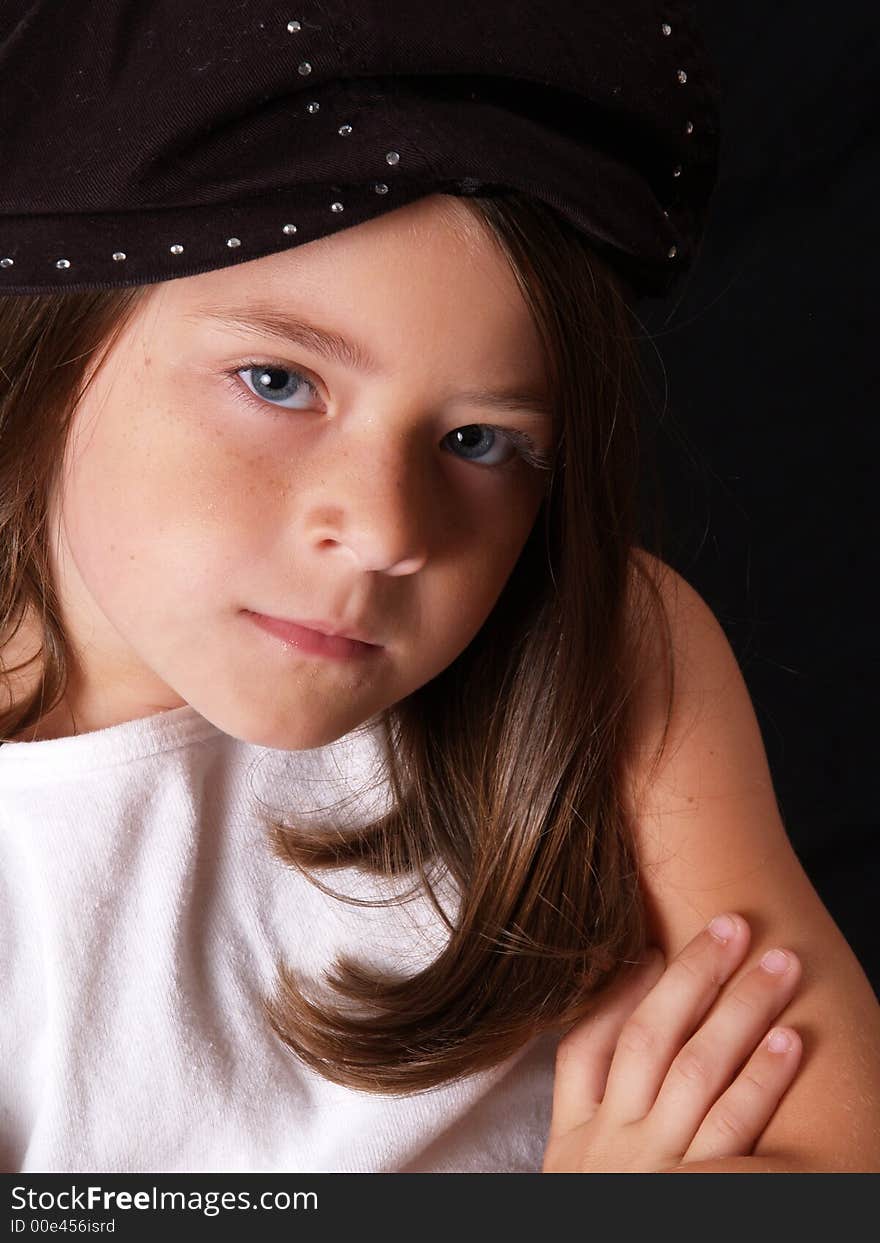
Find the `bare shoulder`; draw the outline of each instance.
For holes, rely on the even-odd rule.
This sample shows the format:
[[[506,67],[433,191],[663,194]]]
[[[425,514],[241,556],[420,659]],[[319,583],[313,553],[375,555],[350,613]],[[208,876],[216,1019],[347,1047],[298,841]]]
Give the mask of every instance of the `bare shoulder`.
[[[632,614],[638,634],[629,744],[625,764],[631,809],[643,866],[656,874],[664,867],[671,845],[680,846],[682,836],[694,833],[707,813],[716,819],[733,808],[739,816],[748,808],[765,823],[762,839],[765,847],[783,848],[784,831],[761,732],[740,666],[721,623],[696,589],[673,568],[645,551],[636,549],[632,579]],[[717,844],[721,840],[717,830],[710,839]]]
[[[632,549],[628,612],[630,649],[635,669],[630,740],[625,765],[637,798],[648,796],[656,774],[652,764],[663,742],[663,757],[669,759],[673,748],[664,745],[674,737],[680,745],[685,731],[696,725],[700,712],[722,697],[732,681],[742,680],[739,667],[720,622],[693,586],[671,566],[640,547]]]
[[[774,946],[793,949],[803,966],[800,987],[776,1021],[794,1028],[805,1046],[798,1074],[753,1152],[802,1162],[806,1169],[880,1170],[880,1005],[858,960],[801,865],[781,816],[761,732],[747,686],[722,625],[702,597],[679,573],[644,552],[633,577],[634,599],[653,599],[658,607],[644,613],[644,646],[633,699],[631,744],[627,755],[625,800],[635,844],[651,942],[660,946],[668,960],[677,955],[715,913],[736,910],[750,923],[751,943],[744,962],[730,983],[753,968],[765,950]]]

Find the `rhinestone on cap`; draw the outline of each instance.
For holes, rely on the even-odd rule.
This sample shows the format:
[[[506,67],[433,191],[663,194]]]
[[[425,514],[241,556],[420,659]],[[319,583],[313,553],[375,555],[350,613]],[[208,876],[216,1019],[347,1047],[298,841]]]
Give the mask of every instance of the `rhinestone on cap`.
[[[400,163],[401,155],[396,149],[385,152],[386,165],[395,167]],[[464,193],[475,192],[480,184],[476,179],[464,178],[460,185]],[[298,20],[291,20],[286,23],[288,33],[297,33],[303,31],[303,23]],[[307,76],[313,72],[313,65],[305,60],[298,64],[298,75]],[[70,270],[73,264],[67,257],[53,261],[57,270]],[[378,181],[372,184],[374,192],[379,195],[389,194],[389,185]],[[353,124],[347,123],[337,126],[337,132],[341,137],[353,134]],[[16,262],[11,256],[0,257],[0,269],[10,269]],[[168,248],[171,255],[178,256],[184,254],[185,248],[183,244],[173,244]],[[113,263],[120,263],[127,260],[127,253],[121,250],[112,252]],[[670,37],[673,32],[671,23],[663,21],[660,28],[662,37]],[[231,249],[240,247],[243,243],[239,237],[228,237],[225,245]],[[314,115],[318,113],[320,105],[316,99],[306,104],[307,113]],[[676,71],[677,81],[681,84],[688,84],[688,72],[681,68]],[[280,227],[283,234],[291,236],[297,233],[297,225],[286,224]],[[344,212],[344,204],[340,201],[333,201],[329,206],[331,211],[338,214]],[[688,119],[683,127],[684,134],[691,135],[695,132],[695,123]],[[676,164],[671,171],[675,179],[683,175],[683,164]],[[673,244],[668,247],[668,259],[674,259],[678,253],[678,247]],[[670,212],[663,208],[663,216],[668,219]],[[620,92],[621,87],[614,87],[614,93]],[[318,80],[315,89],[321,89],[321,84]],[[689,162],[689,180],[692,171]],[[260,29],[265,25],[261,21]],[[338,190],[342,187],[332,187]]]

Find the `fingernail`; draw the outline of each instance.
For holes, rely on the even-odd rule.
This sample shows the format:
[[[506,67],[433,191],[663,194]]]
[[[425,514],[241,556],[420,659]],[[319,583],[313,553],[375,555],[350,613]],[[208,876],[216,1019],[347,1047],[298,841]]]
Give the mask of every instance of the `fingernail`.
[[[770,1050],[776,1052],[784,1052],[792,1047],[792,1041],[785,1029],[779,1028],[773,1028],[769,1034],[767,1041],[767,1045]]]
[[[780,973],[786,971],[790,963],[789,957],[780,949],[772,949],[766,953],[762,958],[760,964],[766,971],[774,973]]]
[[[714,937],[722,942],[727,942],[736,934],[737,926],[735,922],[728,914],[719,915],[712,919],[708,925],[709,930]]]

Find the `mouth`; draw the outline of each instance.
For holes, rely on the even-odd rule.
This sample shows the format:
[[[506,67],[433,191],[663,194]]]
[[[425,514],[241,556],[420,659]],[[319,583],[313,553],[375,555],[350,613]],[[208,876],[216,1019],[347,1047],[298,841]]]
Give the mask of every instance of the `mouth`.
[[[289,647],[306,654],[338,659],[354,659],[376,654],[383,650],[381,646],[339,634],[329,634],[302,623],[286,619],[280,619],[245,609],[244,614],[265,632],[273,636]]]

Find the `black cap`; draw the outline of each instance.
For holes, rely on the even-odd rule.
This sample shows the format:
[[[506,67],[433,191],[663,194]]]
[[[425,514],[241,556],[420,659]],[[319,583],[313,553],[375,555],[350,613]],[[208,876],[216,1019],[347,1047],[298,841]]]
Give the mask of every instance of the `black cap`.
[[[598,251],[625,275],[635,295],[663,295],[694,262],[716,180],[720,137],[718,80],[689,3],[679,0],[471,0],[438,6],[437,0],[191,0],[4,0],[0,19],[0,295],[147,284],[242,263],[339,231],[433,193],[489,195],[514,190],[547,204],[593,241]]]

